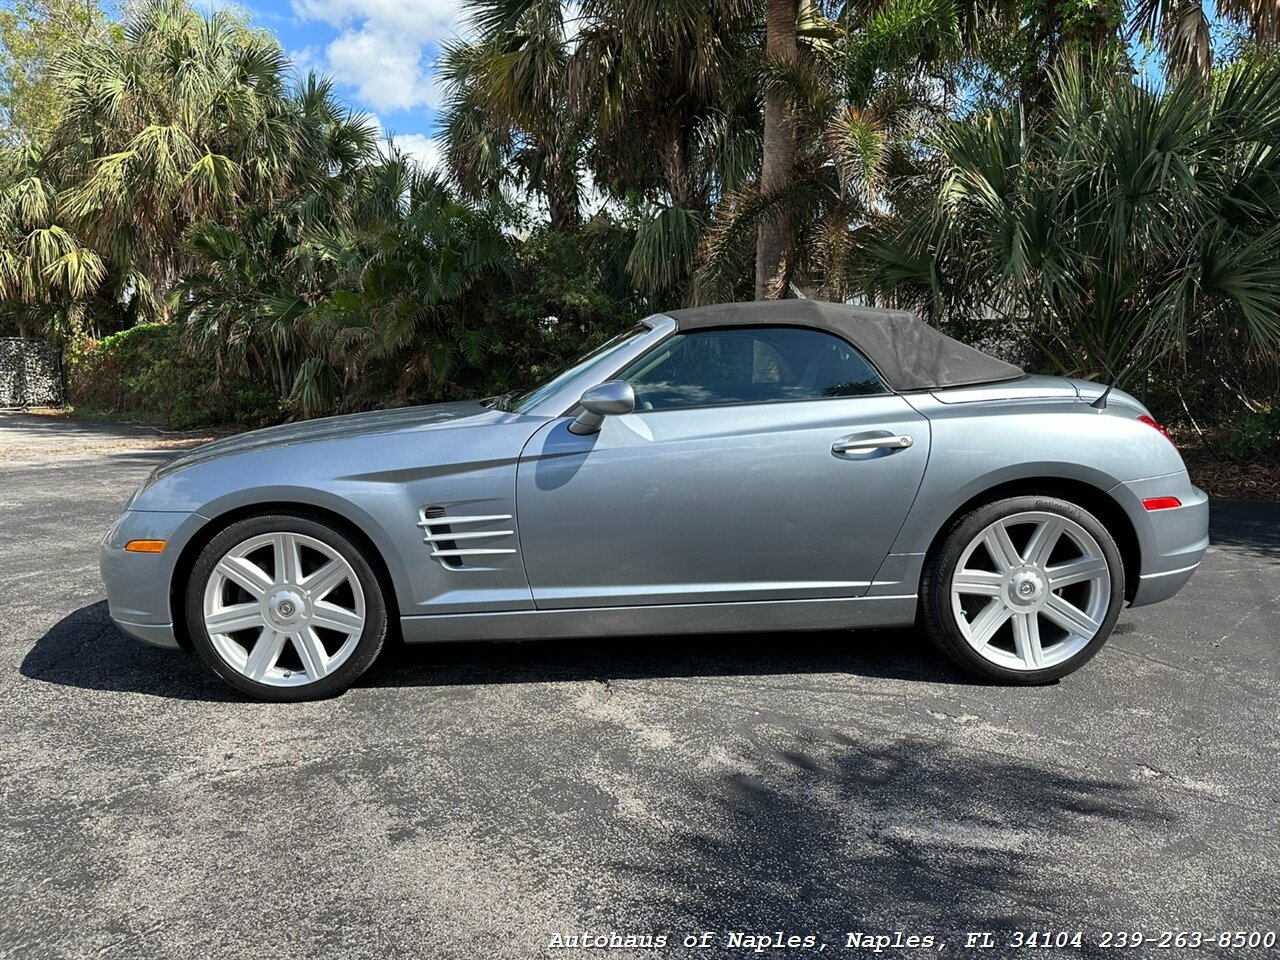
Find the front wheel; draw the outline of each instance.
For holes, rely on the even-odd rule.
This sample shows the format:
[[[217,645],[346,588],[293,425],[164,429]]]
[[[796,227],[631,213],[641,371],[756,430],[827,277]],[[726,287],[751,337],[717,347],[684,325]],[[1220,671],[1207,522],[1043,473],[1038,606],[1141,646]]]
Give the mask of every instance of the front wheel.
[[[1095,655],[1112,631],[1124,601],[1124,570],[1114,538],[1092,514],[1075,504],[1053,497],[1027,496],[1006,499],[979,507],[958,521],[927,566],[922,587],[923,624],[934,643],[959,664],[986,677],[1017,685],[1049,682],[1073,672]]]
[[[320,520],[301,516],[267,515],[237,521],[213,537],[198,556],[187,585],[185,613],[193,645],[206,664],[228,684],[261,700],[302,701],[332,696],[349,686],[372,664],[385,640],[388,618],[381,589],[370,563],[342,531]]]

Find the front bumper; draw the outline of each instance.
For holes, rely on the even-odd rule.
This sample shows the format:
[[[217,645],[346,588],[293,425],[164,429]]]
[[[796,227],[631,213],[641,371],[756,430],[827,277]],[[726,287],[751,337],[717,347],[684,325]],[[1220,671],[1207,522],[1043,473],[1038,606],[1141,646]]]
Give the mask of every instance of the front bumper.
[[[190,538],[207,521],[195,513],[125,510],[111,527],[100,547],[100,571],[106,590],[110,616],[125,633],[155,646],[175,648],[180,646],[174,631],[170,600],[173,577],[178,558]],[[124,547],[130,540],[166,540],[165,550],[158,554],[125,552]]]
[[[1208,495],[1192,484],[1184,472],[1123,483],[1111,491],[1129,514],[1138,538],[1141,563],[1138,583],[1130,606],[1141,606],[1165,600],[1176,594],[1192,577],[1208,547]],[[1176,495],[1183,505],[1170,509],[1148,511],[1141,505],[1144,499]]]

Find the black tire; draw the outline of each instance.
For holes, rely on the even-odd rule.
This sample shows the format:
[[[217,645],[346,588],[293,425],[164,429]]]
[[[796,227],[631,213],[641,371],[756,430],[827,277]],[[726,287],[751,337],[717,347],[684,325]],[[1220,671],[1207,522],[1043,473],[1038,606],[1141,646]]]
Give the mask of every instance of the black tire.
[[[1038,685],[1054,681],[1079,669],[1101,649],[1111,633],[1124,605],[1125,587],[1123,562],[1114,537],[1092,514],[1078,505],[1056,497],[1031,495],[1002,499],[976,508],[956,520],[938,548],[925,564],[921,594],[921,620],[926,633],[939,649],[960,666],[985,678],[1012,685]],[[1083,648],[1064,661],[1042,669],[1030,670],[1010,669],[985,659],[968,644],[957,623],[951,602],[952,579],[964,550],[985,529],[998,520],[1028,511],[1039,511],[1057,514],[1079,524],[1098,544],[1109,569],[1110,581],[1109,601],[1097,633]]]
[[[229,685],[257,699],[276,702],[300,702],[329,698],[347,689],[371,666],[381,651],[388,632],[388,616],[383,590],[369,561],[347,532],[327,521],[301,514],[277,514],[251,516],[234,522],[215,535],[199,554],[187,582],[184,606],[186,624],[195,650],[207,666]],[[277,686],[258,682],[241,674],[224,660],[213,644],[204,622],[203,598],[206,585],[217,564],[227,552],[252,537],[273,532],[302,534],[320,541],[341,555],[354,571],[364,595],[365,624],[354,649],[344,662],[332,672],[313,682],[295,686]]]

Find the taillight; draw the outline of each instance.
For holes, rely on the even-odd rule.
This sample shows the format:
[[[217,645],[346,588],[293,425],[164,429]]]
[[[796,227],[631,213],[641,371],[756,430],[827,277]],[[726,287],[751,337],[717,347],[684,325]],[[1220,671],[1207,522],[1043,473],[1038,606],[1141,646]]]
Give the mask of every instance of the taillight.
[[[1165,428],[1151,416],[1143,414],[1138,417],[1138,421],[1147,425],[1159,431],[1170,443],[1174,443],[1173,439]]]
[[[1155,511],[1180,507],[1181,503],[1177,497],[1169,497],[1146,498],[1142,502],[1143,507],[1148,511]]]

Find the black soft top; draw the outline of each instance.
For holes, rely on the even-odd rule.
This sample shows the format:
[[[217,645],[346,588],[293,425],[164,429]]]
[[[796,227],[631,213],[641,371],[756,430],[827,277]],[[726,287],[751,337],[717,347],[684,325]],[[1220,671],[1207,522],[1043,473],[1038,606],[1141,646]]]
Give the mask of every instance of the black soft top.
[[[878,309],[812,300],[792,299],[697,307],[666,312],[681,331],[710,327],[730,326],[795,325],[827,330],[846,340],[868,357],[895,392],[981,384],[1012,380],[1026,375],[1020,367],[998,359],[943,334],[908,311]]]

